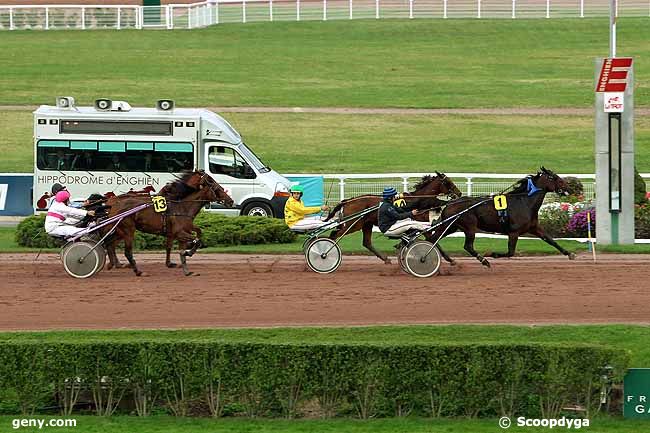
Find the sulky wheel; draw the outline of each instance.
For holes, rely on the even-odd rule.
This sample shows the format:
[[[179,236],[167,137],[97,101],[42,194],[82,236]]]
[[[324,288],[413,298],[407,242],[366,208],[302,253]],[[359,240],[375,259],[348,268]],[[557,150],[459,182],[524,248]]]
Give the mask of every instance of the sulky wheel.
[[[336,270],[340,265],[342,258],[341,250],[337,244],[328,238],[320,238],[315,240],[306,246],[305,255],[308,266],[315,272],[320,273],[330,273]]]
[[[409,272],[406,267],[405,262],[405,253],[407,249],[408,248],[404,245],[400,245],[396,252],[397,260],[400,266],[400,267],[404,272],[409,273]]]
[[[411,275],[422,278],[429,277],[435,274],[439,269],[441,261],[439,252],[433,244],[427,241],[420,240],[413,243],[406,248],[403,259],[406,269]]]
[[[94,273],[95,274],[99,273],[104,268],[106,261],[107,254],[105,249],[103,245],[99,245],[95,248],[100,258],[100,261],[96,270]]]
[[[100,247],[93,249],[95,244],[85,241],[79,241],[71,244],[62,252],[62,259],[65,271],[71,276],[77,278],[88,278],[98,271],[99,267],[103,260],[101,255],[106,253]]]

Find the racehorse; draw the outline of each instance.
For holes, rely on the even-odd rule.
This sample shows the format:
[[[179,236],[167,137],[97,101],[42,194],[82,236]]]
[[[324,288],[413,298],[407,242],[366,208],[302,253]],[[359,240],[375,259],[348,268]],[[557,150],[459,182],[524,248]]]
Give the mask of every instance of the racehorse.
[[[187,277],[192,274],[187,268],[186,257],[194,254],[200,245],[201,230],[193,224],[193,220],[205,204],[218,201],[222,202],[230,208],[234,202],[221,186],[203,171],[197,190],[191,193],[180,200],[167,200],[167,210],[163,212],[156,212],[153,207],[149,207],[133,215],[124,218],[116,227],[116,239],[111,240],[114,244],[120,237],[125,243],[125,255],[136,275],[142,275],[133,257],[133,243],[136,229],[148,233],[163,235],[166,239],[167,258],[166,262],[168,267],[172,267],[169,256],[174,241],[178,239],[180,248],[180,258],[184,273]],[[142,197],[134,196],[125,196],[110,203],[111,209],[109,216],[113,216],[142,204]],[[196,239],[192,234],[193,231],[197,233]]]
[[[474,246],[475,235],[477,231],[494,232],[508,235],[508,253],[490,253],[492,258],[510,257],[514,255],[518,239],[522,234],[529,233],[540,238],[557,249],[573,261],[575,254],[564,249],[551,237],[545,233],[538,221],[538,211],[544,200],[546,193],[551,192],[567,195],[567,182],[562,178],[546,168],[542,167],[538,173],[527,177],[517,182],[513,190],[505,194],[492,197],[465,197],[449,202],[441,214],[440,221],[450,220],[449,224],[442,224],[433,235],[435,240],[461,229],[465,235],[464,249],[486,267],[490,267],[489,261],[475,251]]]
[[[203,170],[185,172],[174,181],[169,182],[158,191],[157,195],[163,196],[168,200],[181,200],[189,194],[198,190],[202,179],[205,173]],[[116,205],[116,202],[129,198],[139,198],[143,203],[151,201],[150,191],[154,189],[149,186],[142,191],[132,191],[116,196],[111,193],[105,195],[108,209],[109,208]],[[108,271],[114,267],[119,268],[125,267],[119,260],[115,251],[116,242],[108,242],[106,246],[109,262],[107,266]],[[166,248],[166,266],[175,268],[176,264],[171,262],[170,255],[172,246],[170,243]],[[193,231],[197,232],[197,227],[194,227]],[[119,206],[123,211],[125,206]]]
[[[444,174],[436,171],[436,176],[424,175],[413,192],[402,194],[407,206],[411,209],[416,209],[424,211],[413,218],[419,221],[429,221],[427,210],[431,210],[443,206],[448,202],[438,199],[438,195],[448,195],[453,198],[460,197],[462,193],[453,182]],[[378,225],[378,212],[371,212],[358,219],[351,222],[351,226],[347,223],[341,225],[330,234],[330,239],[334,240],[343,235],[363,230],[363,246],[372,252],[387,264],[391,264],[388,256],[375,249],[372,243],[372,227]],[[363,195],[342,201],[329,212],[326,221],[338,214],[341,219],[380,204],[383,198],[376,195]],[[446,253],[439,249],[444,258],[449,262],[454,262]]]

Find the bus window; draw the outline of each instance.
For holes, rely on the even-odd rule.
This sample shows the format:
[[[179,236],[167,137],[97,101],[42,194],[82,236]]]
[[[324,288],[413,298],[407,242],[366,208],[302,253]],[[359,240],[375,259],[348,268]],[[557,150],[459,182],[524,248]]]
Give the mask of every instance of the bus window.
[[[211,173],[216,174],[221,174],[240,179],[255,179],[256,175],[254,171],[246,161],[234,149],[222,146],[211,146],[209,152],[209,168]]]
[[[72,141],[43,140],[37,143],[37,167],[42,170],[48,170],[119,171],[170,172],[179,172],[193,169],[193,148],[191,143],[158,143],[148,142]]]

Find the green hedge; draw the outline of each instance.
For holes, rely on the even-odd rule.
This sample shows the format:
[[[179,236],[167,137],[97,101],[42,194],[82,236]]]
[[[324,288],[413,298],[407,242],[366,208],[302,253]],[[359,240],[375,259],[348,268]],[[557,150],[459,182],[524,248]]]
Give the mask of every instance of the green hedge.
[[[202,242],[207,247],[218,246],[241,245],[277,243],[291,243],[296,239],[297,235],[289,230],[283,220],[273,218],[255,217],[231,217],[205,212],[201,212],[196,218],[194,222],[203,232]],[[58,242],[44,232],[44,214],[27,218],[18,225],[16,232],[16,241],[20,246],[36,248],[55,248]],[[134,246],[138,249],[153,249],[157,250],[164,249],[165,237],[137,232]]]
[[[508,344],[430,345],[368,345],[334,344],[312,345],[289,344],[283,345],[250,343],[232,344],[215,341],[164,342],[144,341],[121,343],[108,341],[92,343],[27,343],[16,340],[0,344],[0,395],[4,400],[2,410],[24,413],[41,413],[46,408],[57,408],[63,414],[83,413],[75,407],[83,398],[92,400],[91,408],[97,415],[110,415],[117,411],[145,416],[163,410],[176,415],[272,417],[339,416],[366,418],[381,416],[484,417],[515,415],[554,417],[567,405],[583,405],[592,416],[597,407],[603,366],[613,366],[615,381],[619,381],[628,362],[627,352],[597,346],[519,345]]]

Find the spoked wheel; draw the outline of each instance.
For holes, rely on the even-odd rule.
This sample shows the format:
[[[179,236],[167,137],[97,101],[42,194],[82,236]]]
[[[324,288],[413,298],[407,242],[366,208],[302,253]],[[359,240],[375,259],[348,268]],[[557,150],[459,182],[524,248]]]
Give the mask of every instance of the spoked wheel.
[[[315,272],[320,273],[330,273],[334,271],[340,266],[342,258],[341,251],[337,243],[327,238],[314,239],[309,245],[306,246],[305,255],[308,266]]]
[[[439,251],[431,242],[421,240],[413,243],[405,249],[403,262],[404,262],[407,272],[414,276],[422,278],[429,277],[435,274],[439,269],[441,261]]]
[[[101,247],[93,249],[95,244],[85,241],[73,242],[65,248],[62,254],[62,259],[65,271],[71,276],[75,278],[87,278],[91,276],[100,269],[100,265],[105,259],[105,253]]]

